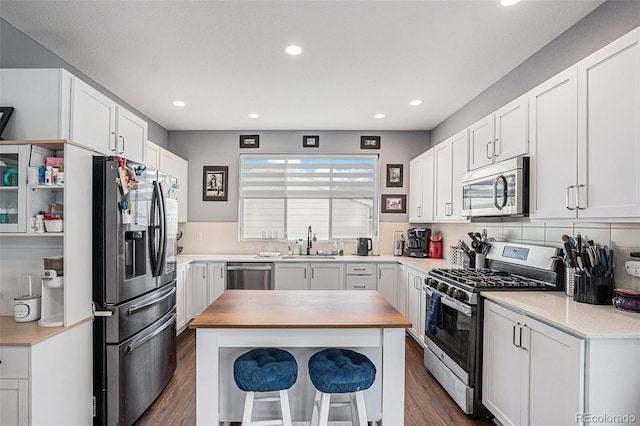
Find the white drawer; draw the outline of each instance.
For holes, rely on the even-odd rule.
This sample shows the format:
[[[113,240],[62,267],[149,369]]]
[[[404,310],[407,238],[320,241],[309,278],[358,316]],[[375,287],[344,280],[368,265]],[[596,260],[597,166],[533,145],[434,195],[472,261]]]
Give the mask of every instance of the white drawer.
[[[376,268],[376,264],[366,263],[346,263],[346,275],[375,275]]]
[[[375,275],[348,275],[346,278],[346,290],[377,290],[376,279]]]
[[[29,346],[0,346],[0,378],[28,378],[29,374]]]

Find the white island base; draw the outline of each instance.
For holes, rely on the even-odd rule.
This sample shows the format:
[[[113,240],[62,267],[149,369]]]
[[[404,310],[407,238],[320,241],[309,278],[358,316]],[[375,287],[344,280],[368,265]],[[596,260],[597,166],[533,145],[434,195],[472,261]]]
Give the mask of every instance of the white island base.
[[[233,363],[236,357],[248,350],[259,347],[276,347],[291,351],[298,363],[298,378],[295,385],[288,391],[293,422],[310,422],[315,390],[308,376],[308,360],[316,352],[328,347],[347,348],[360,352],[369,357],[376,367],[376,378],[372,387],[364,392],[368,421],[382,421],[382,425],[402,425],[404,421],[404,398],[405,330],[401,328],[312,328],[300,328],[255,329],[233,328],[218,329],[198,328],[196,332],[196,420],[198,425],[216,425],[220,422],[241,422],[245,394],[238,389],[233,379]],[[278,403],[265,403],[254,406],[254,420],[280,417],[280,408]],[[330,413],[330,421],[343,421],[350,420],[349,408],[333,408]]]

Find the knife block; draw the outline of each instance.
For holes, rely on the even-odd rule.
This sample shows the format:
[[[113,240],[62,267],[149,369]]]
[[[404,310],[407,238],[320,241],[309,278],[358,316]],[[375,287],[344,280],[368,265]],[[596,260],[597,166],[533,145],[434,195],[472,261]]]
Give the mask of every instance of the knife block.
[[[575,286],[573,296],[574,301],[584,303],[602,305],[608,305],[612,304],[614,284],[614,277],[608,277],[595,276],[587,277],[584,273],[575,274]]]

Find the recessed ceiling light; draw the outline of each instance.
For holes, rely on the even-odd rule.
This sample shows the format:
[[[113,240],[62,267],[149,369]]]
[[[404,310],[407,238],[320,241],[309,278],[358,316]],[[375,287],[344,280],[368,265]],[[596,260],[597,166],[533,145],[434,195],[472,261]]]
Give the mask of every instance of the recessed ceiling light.
[[[498,0],[498,3],[502,6],[511,6],[516,4],[520,2],[520,0]]]
[[[299,55],[304,52],[303,51],[302,47],[301,47],[297,45],[289,45],[284,48],[286,53],[293,56]]]
[[[421,100],[413,100],[408,103],[412,106],[417,106],[422,104],[424,102]]]
[[[177,107],[184,107],[186,105],[185,102],[176,100],[177,101],[173,101],[173,105]]]
[[[252,119],[259,118],[259,114],[253,113],[249,113],[248,116],[250,118],[254,118]]]
[[[374,118],[379,119],[385,118],[387,116],[383,113],[379,113],[374,115]]]

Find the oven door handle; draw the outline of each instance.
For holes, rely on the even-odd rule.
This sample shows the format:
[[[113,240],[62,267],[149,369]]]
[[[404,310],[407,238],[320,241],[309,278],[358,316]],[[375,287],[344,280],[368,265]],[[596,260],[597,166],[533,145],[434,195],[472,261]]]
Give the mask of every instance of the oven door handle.
[[[460,312],[466,316],[470,317],[472,316],[471,307],[451,300],[446,297],[441,297],[441,303],[456,310],[456,311]],[[427,286],[423,286],[424,291],[430,296],[435,293],[431,288]]]

